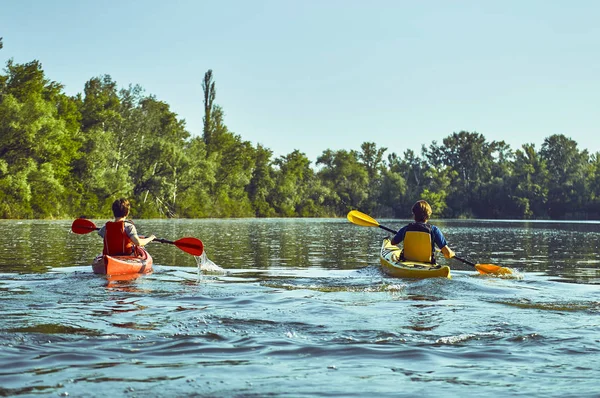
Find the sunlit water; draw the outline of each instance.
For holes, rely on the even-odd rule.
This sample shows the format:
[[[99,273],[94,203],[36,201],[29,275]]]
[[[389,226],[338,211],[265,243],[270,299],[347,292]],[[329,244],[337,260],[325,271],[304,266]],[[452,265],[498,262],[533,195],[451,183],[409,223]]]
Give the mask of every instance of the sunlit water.
[[[473,261],[508,266],[516,270],[513,278],[485,277],[454,259],[447,262],[453,269],[452,279],[403,280],[385,277],[378,268],[378,253],[384,230],[361,227],[339,220],[138,220],[138,231],[169,239],[191,236],[203,239],[208,258],[220,268],[199,274],[195,258],[168,244],[148,244],[155,261],[154,273],[129,280],[111,280],[91,273],[91,259],[102,249],[99,236],[70,234],[70,221],[0,221],[0,396],[396,396],[446,397],[557,396],[600,396],[600,223],[538,223],[475,221],[437,221],[456,253]],[[382,224],[398,229],[404,221],[379,220]]]

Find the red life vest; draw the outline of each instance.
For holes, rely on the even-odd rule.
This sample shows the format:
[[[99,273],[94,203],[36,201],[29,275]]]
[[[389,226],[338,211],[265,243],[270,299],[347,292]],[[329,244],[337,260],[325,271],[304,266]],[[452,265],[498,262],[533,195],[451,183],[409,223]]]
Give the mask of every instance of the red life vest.
[[[106,255],[133,255],[135,246],[127,234],[125,230],[125,221],[121,221],[113,222],[115,221],[105,223],[104,245],[103,254]]]

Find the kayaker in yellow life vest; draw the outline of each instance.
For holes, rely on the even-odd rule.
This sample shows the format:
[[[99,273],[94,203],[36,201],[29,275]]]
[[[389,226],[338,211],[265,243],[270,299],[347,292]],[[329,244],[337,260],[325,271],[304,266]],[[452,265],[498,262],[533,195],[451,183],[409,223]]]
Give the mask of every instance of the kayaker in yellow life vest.
[[[451,258],[455,256],[454,251],[449,248],[442,232],[435,226],[427,223],[432,213],[432,207],[424,200],[419,200],[413,205],[412,210],[415,222],[407,225],[400,229],[390,242],[395,246],[404,241],[401,260],[431,263],[435,263],[435,248],[434,244],[439,247],[445,258]]]
[[[130,202],[126,199],[122,198],[114,201],[112,205],[112,209],[115,219],[106,223],[97,233],[104,239],[104,245],[103,254],[108,255],[134,255],[136,247],[144,246],[148,243],[155,239],[155,235],[145,238],[139,237],[136,228],[131,220],[126,220],[130,210]]]

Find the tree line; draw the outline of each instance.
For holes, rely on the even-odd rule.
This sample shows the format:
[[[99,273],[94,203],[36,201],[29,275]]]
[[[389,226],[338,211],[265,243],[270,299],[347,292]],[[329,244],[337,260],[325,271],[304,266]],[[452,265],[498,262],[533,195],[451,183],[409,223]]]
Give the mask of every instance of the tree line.
[[[227,217],[342,217],[351,209],[358,209],[378,217],[409,218],[411,205],[420,198],[430,201],[436,217],[457,218],[555,219],[598,219],[600,215],[600,163],[598,154],[579,149],[577,143],[564,135],[549,135],[538,150],[532,142],[514,150],[503,141],[488,141],[481,133],[461,131],[423,146],[419,154],[407,149],[400,155],[372,142],[364,142],[358,150],[324,150],[313,165],[304,153],[297,150],[276,158],[270,149],[260,144],[254,145],[226,127],[223,110],[216,102],[216,86],[212,70],[205,73],[202,83],[204,103],[203,134],[195,136],[186,130],[185,122],[172,112],[168,104],[145,92],[140,86],[119,87],[109,75],[92,78],[86,82],[82,93],[72,96],[65,94],[62,85],[47,78],[39,61],[19,64],[10,59],[0,79],[0,217],[11,219],[94,217],[108,218],[112,201],[120,196],[130,198],[135,218],[181,217],[186,218]]]

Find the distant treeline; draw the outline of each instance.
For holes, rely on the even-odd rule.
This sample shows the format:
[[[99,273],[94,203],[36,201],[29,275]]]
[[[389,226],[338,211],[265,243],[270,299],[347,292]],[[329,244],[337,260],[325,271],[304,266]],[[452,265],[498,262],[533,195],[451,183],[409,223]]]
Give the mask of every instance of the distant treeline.
[[[504,141],[487,142],[481,133],[461,131],[422,147],[420,155],[408,149],[401,156],[371,142],[362,143],[360,150],[324,150],[314,166],[304,153],[297,150],[275,159],[271,150],[259,144],[255,146],[227,129],[222,108],[215,103],[216,91],[212,71],[206,72],[203,79],[204,121],[202,136],[192,136],[181,119],[164,103],[137,86],[119,89],[110,76],[94,77],[86,83],[83,92],[75,96],[66,95],[61,84],[47,79],[38,60],[18,65],[10,60],[0,78],[0,217],[13,219],[90,217],[107,218],[111,215],[110,206],[115,198],[126,197],[131,200],[135,218],[179,217],[192,218],[219,217],[321,217],[344,216],[350,209],[358,209],[377,217],[409,218],[411,205],[418,199],[426,199],[434,207],[435,217],[462,218],[559,219],[569,218],[598,219],[600,215],[600,163],[597,155],[579,149],[576,142],[563,135],[550,135],[537,150],[532,143],[513,151]],[[412,141],[416,138],[407,132],[406,139]]]

